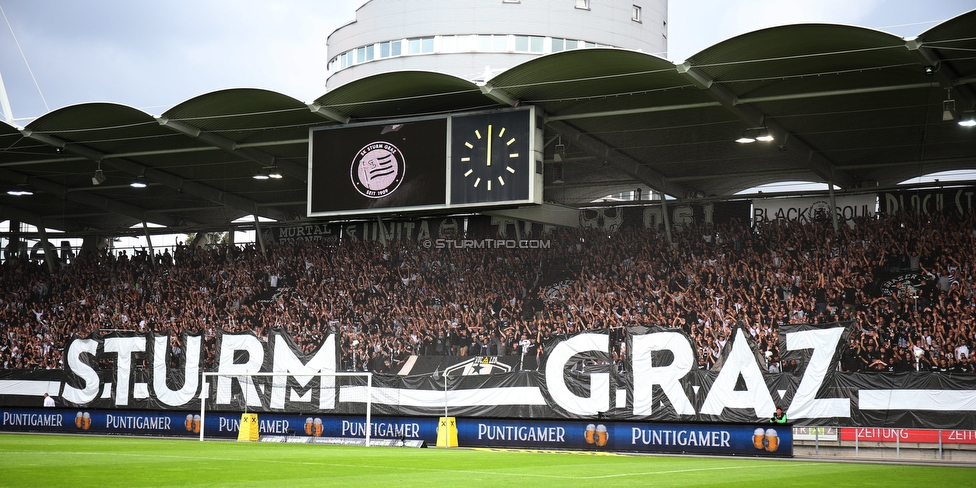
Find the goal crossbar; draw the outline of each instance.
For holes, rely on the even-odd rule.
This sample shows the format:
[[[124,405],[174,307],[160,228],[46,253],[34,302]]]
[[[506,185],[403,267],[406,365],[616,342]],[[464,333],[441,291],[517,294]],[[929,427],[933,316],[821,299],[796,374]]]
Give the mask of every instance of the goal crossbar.
[[[209,377],[234,377],[238,378],[255,377],[366,377],[366,389],[365,438],[365,445],[370,446],[371,430],[372,373],[368,372],[324,372],[310,373],[276,372],[234,373],[210,372],[201,372],[201,386],[207,393],[207,397],[201,396],[200,425],[201,425],[199,441],[204,441],[206,410],[207,400],[212,387],[208,382]]]

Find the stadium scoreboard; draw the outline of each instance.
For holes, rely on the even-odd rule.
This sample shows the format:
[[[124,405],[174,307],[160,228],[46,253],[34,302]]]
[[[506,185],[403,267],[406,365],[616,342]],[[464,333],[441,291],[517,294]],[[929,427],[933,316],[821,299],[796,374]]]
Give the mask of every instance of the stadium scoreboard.
[[[312,128],[309,137],[308,217],[348,216],[396,212],[453,210],[542,204],[542,136],[537,133],[534,107],[525,108],[476,112]]]

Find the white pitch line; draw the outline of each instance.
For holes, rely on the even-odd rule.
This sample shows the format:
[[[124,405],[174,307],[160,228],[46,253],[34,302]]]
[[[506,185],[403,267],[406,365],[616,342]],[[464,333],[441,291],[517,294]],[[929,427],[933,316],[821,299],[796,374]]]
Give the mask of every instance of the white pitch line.
[[[577,477],[574,478],[590,479],[619,478],[617,477],[639,476],[669,474],[724,470],[739,469],[746,469],[761,468],[766,466],[748,465],[750,466],[727,466],[708,468],[700,468],[677,470],[640,472],[628,473],[623,473],[604,475]]]
[[[430,472],[493,476],[528,477],[550,479],[594,480],[635,476],[644,476],[742,469],[750,469],[776,466],[783,467],[781,463],[766,465],[728,466],[659,471],[648,471],[602,475],[584,476],[575,475],[571,476],[542,474],[525,472],[504,472],[477,470],[465,470],[400,466],[333,463],[282,460],[252,459],[253,462],[330,467],[405,470],[421,472]],[[62,454],[69,454],[82,456],[103,455],[114,456],[142,457],[200,461],[201,456],[187,456],[161,455],[153,453],[103,453],[62,451]],[[35,453],[39,455],[48,455],[49,451],[0,451],[6,454],[14,454]],[[221,458],[207,457],[205,461],[239,462],[240,458]]]

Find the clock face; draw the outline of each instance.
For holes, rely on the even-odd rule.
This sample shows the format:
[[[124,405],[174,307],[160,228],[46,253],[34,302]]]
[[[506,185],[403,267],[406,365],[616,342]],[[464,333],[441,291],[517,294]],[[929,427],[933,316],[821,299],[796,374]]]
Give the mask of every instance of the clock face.
[[[458,117],[452,118],[451,139],[451,204],[484,203],[527,200],[529,196],[530,169],[529,121],[530,111],[511,111]]]

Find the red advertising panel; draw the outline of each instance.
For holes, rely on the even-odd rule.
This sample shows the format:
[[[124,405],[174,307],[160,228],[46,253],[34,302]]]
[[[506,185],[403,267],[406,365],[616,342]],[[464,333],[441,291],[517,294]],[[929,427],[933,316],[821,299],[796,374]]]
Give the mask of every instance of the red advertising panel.
[[[841,440],[846,441],[889,442],[912,443],[925,443],[938,444],[940,435],[944,444],[976,444],[976,431],[970,430],[941,430],[915,429],[881,428],[840,428]]]

